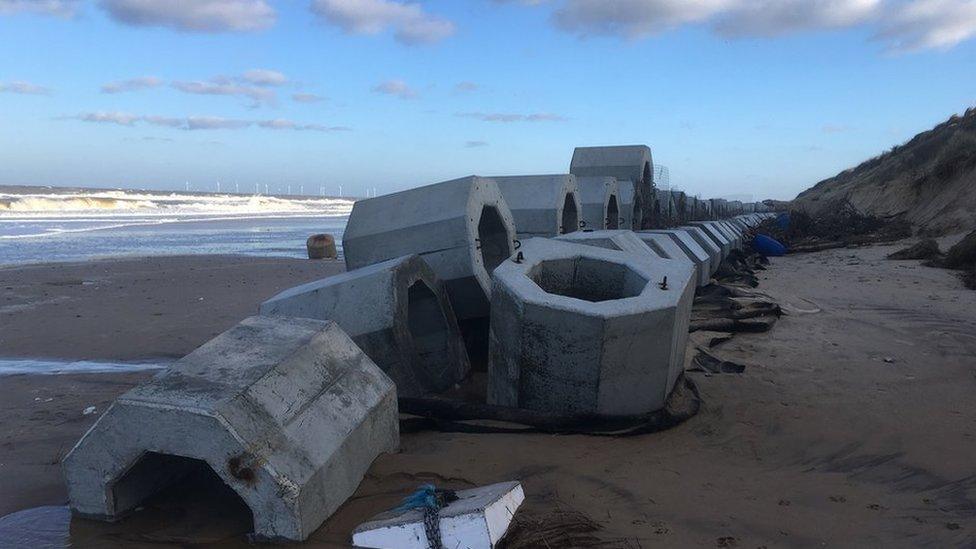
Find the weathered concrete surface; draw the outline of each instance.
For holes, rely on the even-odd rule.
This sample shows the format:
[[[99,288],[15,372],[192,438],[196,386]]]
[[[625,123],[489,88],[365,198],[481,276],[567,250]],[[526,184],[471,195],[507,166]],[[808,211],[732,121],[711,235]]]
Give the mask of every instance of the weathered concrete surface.
[[[585,176],[607,176],[614,177],[619,181],[629,181],[634,182],[635,193],[641,197],[642,204],[649,206],[653,201],[652,192],[654,188],[653,173],[653,161],[651,149],[645,145],[631,145],[625,146],[590,147],[577,147],[574,151],[570,167],[570,172],[578,177]]]
[[[713,241],[721,249],[723,261],[729,254],[733,247],[731,240],[711,222],[705,221],[701,222],[691,222],[688,226],[696,226],[702,229],[708,237],[710,237]]]
[[[690,221],[690,216],[688,215],[687,196],[683,191],[673,190],[670,191],[675,208],[676,223],[684,223]]]
[[[692,263],[685,261],[648,261],[635,254],[556,240],[532,239],[523,243],[523,261],[507,260],[494,273],[490,347],[488,399],[490,403],[560,413],[593,413],[613,415],[643,414],[660,409],[682,369],[694,286]],[[666,288],[659,285],[667,277]]]
[[[551,237],[579,230],[582,206],[579,195],[579,187],[574,175],[531,175],[519,176],[493,177],[512,213],[517,235],[520,240],[535,237]]]
[[[620,225],[620,209],[618,195],[619,194],[617,180],[612,177],[594,176],[596,177],[577,177],[580,200],[582,207],[582,228],[588,230],[618,229]]]
[[[291,316],[335,321],[353,340],[396,384],[398,396],[417,396],[445,391],[463,379],[471,367],[449,298],[443,285],[422,258],[415,254],[346,272],[286,290],[263,303],[260,308],[261,315]]]
[[[682,226],[674,230],[685,232],[694,239],[695,242],[706,252],[710,259],[709,275],[714,274],[718,269],[723,259],[722,248],[716,241],[707,234],[705,230],[697,226]]]
[[[516,512],[524,500],[524,492],[520,482],[512,481],[474,488],[455,492],[456,499],[439,510],[437,515],[440,537],[438,546],[447,548],[492,549],[501,541],[515,517]],[[353,533],[353,543],[358,547],[390,549],[427,549],[435,545],[427,538],[423,511],[418,508],[384,513],[357,527]]]
[[[725,233],[733,242],[734,247],[738,249],[742,247],[742,236],[741,231],[736,227],[727,219],[715,221],[720,230],[726,231]]]
[[[398,419],[396,393],[393,383],[335,323],[295,318],[250,317],[204,345],[152,379],[120,396],[62,461],[71,507],[77,515],[113,520],[136,508],[141,502],[195,467],[209,467],[251,509],[255,534],[262,538],[304,540],[353,493],[377,454],[392,451],[398,447]]]
[[[633,182],[626,180],[618,180],[618,197],[620,201],[621,222],[619,228],[633,230],[638,229],[643,225],[644,211],[644,203],[641,195],[637,193]]]
[[[495,182],[487,178],[470,176],[356,202],[343,236],[343,244],[346,263],[349,270],[412,254],[420,255],[444,283],[450,296],[455,312],[459,319],[487,318],[491,287],[490,272],[514,252],[515,228],[511,213]]]
[[[672,194],[667,190],[656,189],[655,193],[657,210],[656,211],[655,228],[666,228],[674,225],[678,223],[676,207],[674,203]]]
[[[662,255],[654,250],[633,231],[629,230],[605,230],[603,231],[583,231],[557,237],[557,240],[572,242],[579,244],[624,252],[642,257],[646,260],[656,261],[662,259]]]
[[[643,231],[642,233],[649,233],[669,237],[686,257],[696,265],[697,286],[701,287],[708,285],[711,279],[711,257],[696,241],[688,232],[676,229],[668,229],[664,230]]]

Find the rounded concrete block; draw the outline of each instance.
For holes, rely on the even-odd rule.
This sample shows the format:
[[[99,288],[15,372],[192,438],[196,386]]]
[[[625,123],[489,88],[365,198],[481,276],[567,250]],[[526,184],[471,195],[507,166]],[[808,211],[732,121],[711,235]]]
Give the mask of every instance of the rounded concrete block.
[[[488,398],[489,403],[564,414],[640,415],[660,410],[683,368],[691,306],[694,292],[693,269],[689,262],[647,260],[636,254],[558,240],[532,239],[523,243],[522,256],[505,261],[494,273],[491,326]]]
[[[620,216],[619,193],[617,181],[614,177],[577,177],[577,181],[580,191],[580,199],[582,206],[582,229],[595,231],[607,229],[614,230],[620,228]]]
[[[619,220],[619,229],[624,230],[638,230],[643,224],[645,210],[643,197],[635,190],[635,185],[632,181],[626,180],[618,180],[618,190],[620,202],[620,210],[621,216]]]
[[[471,176],[355,202],[343,238],[343,246],[347,268],[351,270],[411,254],[419,254],[445,284],[459,320],[487,318],[491,287],[490,272],[513,253],[515,245],[515,227],[511,212],[495,182],[487,178]]]
[[[138,507],[145,499],[177,481],[193,468],[210,468],[251,510],[254,532],[259,538],[304,540],[353,493],[376,456],[398,447],[398,419],[396,391],[393,383],[335,323],[295,318],[251,317],[216,337],[153,378],[119,397],[62,461],[71,510],[80,516],[113,520]]]
[[[468,373],[470,365],[455,315],[446,291],[441,282],[420,256],[410,255],[333,276],[286,290],[266,301],[260,307],[260,314],[309,318],[321,320],[334,320],[353,340],[395,383],[399,396],[417,396],[445,391],[461,381]]]
[[[517,234],[520,240],[535,237],[551,237],[579,230],[582,211],[579,186],[574,175],[532,175],[530,176],[515,176],[493,177],[512,214]]]

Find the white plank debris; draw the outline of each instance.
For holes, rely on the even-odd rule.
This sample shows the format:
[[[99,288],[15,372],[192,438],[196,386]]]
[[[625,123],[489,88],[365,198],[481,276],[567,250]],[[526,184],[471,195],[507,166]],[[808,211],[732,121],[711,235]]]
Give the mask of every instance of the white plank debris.
[[[519,482],[512,481],[456,492],[457,499],[441,509],[438,514],[441,535],[440,546],[447,548],[474,549],[493,549],[504,536],[514,518],[515,513],[524,500],[523,488]],[[430,543],[425,532],[424,513],[422,509],[409,509],[400,511],[388,511],[357,527],[352,535],[354,546],[382,549],[427,549],[435,545]]]

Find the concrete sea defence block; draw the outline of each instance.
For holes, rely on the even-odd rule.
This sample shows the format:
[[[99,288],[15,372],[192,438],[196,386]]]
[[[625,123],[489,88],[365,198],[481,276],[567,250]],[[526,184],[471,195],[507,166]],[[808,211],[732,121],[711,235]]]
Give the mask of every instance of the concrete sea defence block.
[[[718,269],[723,259],[722,250],[721,246],[700,227],[696,226],[682,226],[674,230],[686,232],[706,253],[710,257],[709,268],[709,275],[714,274]]]
[[[661,409],[683,367],[691,305],[695,287],[692,263],[685,261],[650,261],[636,254],[557,240],[532,239],[522,244],[523,255],[504,262],[494,273],[489,362],[488,403],[566,414],[638,415]]]
[[[676,206],[675,206],[671,192],[667,190],[655,189],[656,203],[655,201],[656,210],[655,228],[666,228],[674,225],[678,223]]]
[[[723,230],[728,237],[732,240],[735,248],[741,248],[742,244],[742,234],[740,229],[739,229],[727,219],[715,221],[720,230]]]
[[[372,360],[395,382],[399,396],[417,396],[445,391],[461,381],[471,368],[453,309],[444,286],[420,256],[410,255],[347,272],[286,290],[263,303],[260,308],[261,315],[289,316],[335,321]]]
[[[487,318],[491,287],[490,272],[514,252],[515,226],[511,213],[495,182],[486,178],[471,176],[356,202],[343,236],[344,256],[349,270],[412,254],[420,254],[445,285],[459,320]]]
[[[618,180],[618,196],[620,203],[620,207],[621,217],[619,229],[626,229],[633,230],[638,229],[642,226],[644,217],[644,202],[640,194],[636,192],[634,182],[627,180]]]
[[[619,181],[625,180],[634,182],[635,193],[640,195],[642,204],[649,206],[653,201],[652,192],[654,188],[653,159],[650,147],[643,145],[626,145],[624,146],[587,147],[579,147],[575,148],[570,167],[570,173],[578,177],[585,176],[607,176],[614,177]],[[638,225],[637,229],[643,228]]]
[[[639,234],[649,233],[670,238],[686,257],[696,265],[697,286],[701,287],[708,285],[711,279],[711,257],[697,242],[688,232],[681,230],[673,229],[663,230],[643,231]]]
[[[588,230],[619,229],[621,222],[617,180],[613,177],[595,176],[593,177],[577,177],[582,213],[583,229]]]
[[[551,237],[579,230],[582,208],[578,183],[574,175],[531,175],[519,176],[493,177],[505,200],[512,214],[518,238],[521,240],[533,237]]]
[[[705,233],[721,250],[723,261],[729,254],[733,247],[731,240],[710,221],[706,221],[702,222],[691,222],[688,226],[696,226],[702,229]]]
[[[520,482],[513,481],[453,492],[457,498],[439,510],[437,516],[440,538],[438,546],[448,548],[493,549],[506,533],[524,499],[524,492]],[[434,546],[427,537],[423,509],[406,509],[384,513],[357,527],[353,533],[353,542],[355,546],[382,549],[427,549]]]
[[[194,467],[207,467],[240,497],[252,513],[255,535],[270,539],[304,540],[354,492],[376,455],[398,447],[397,397],[393,383],[334,322],[294,318],[251,317],[208,342],[150,380],[120,396],[62,461],[72,511],[81,516],[114,520],[137,508],[146,498],[176,481]]]

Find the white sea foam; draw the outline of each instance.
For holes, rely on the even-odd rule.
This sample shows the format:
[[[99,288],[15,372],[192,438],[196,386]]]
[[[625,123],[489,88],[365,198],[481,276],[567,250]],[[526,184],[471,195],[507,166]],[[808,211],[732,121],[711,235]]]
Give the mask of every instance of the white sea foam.
[[[41,375],[56,375],[86,373],[114,373],[163,369],[173,361],[165,361],[149,363],[130,363],[95,361],[67,361],[36,359],[0,359],[0,376],[24,374]]]

